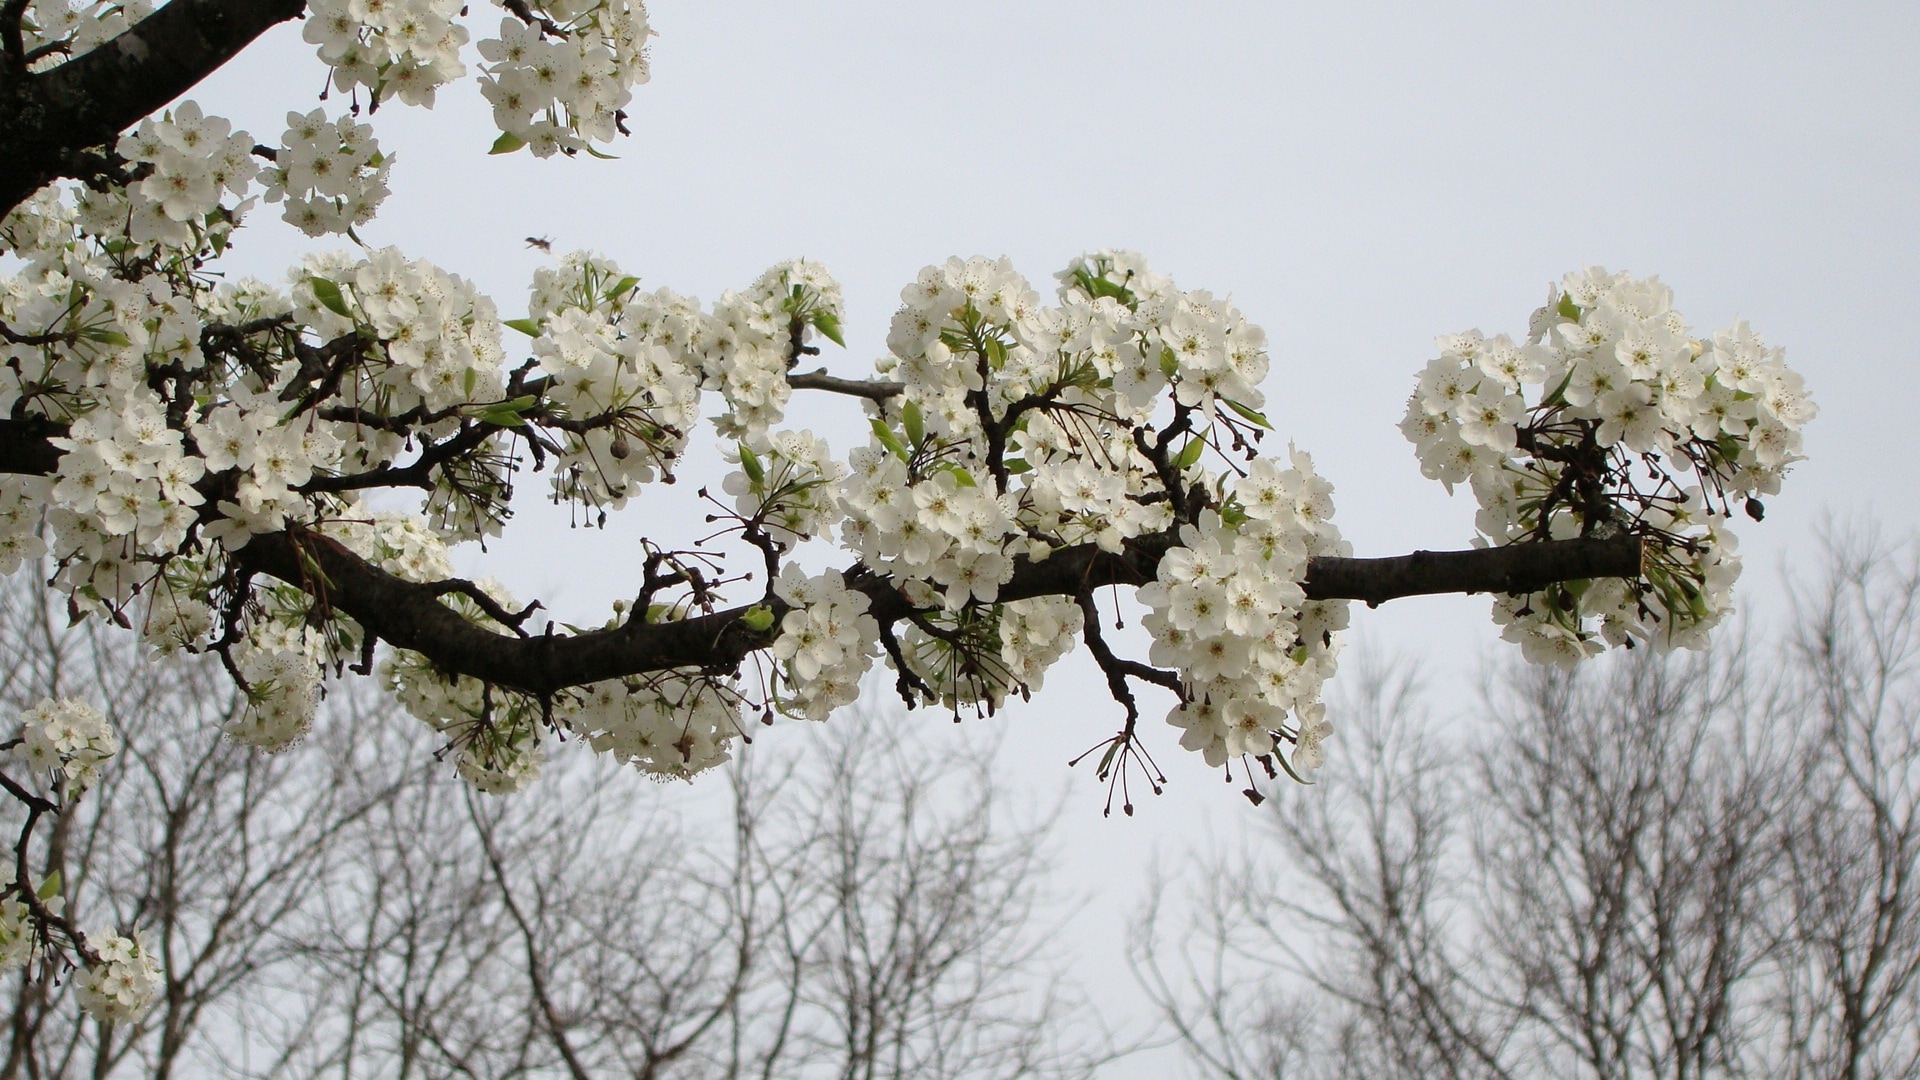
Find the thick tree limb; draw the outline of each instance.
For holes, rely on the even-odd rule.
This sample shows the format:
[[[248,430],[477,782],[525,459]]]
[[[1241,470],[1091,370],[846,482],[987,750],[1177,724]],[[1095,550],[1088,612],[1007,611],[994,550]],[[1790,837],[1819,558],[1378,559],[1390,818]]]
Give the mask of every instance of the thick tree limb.
[[[1448,593],[1530,593],[1556,582],[1605,577],[1639,577],[1643,547],[1638,537],[1625,534],[1608,539],[1590,538],[1514,544],[1497,548],[1448,551],[1416,551],[1407,555],[1384,558],[1320,558],[1312,560],[1305,586],[1308,596],[1321,599],[1342,598],[1366,601],[1370,607],[1400,597]]]
[[[336,541],[309,533],[259,535],[235,556],[242,564],[323,597],[329,610],[349,616],[383,641],[424,654],[443,669],[537,695],[588,683],[681,667],[729,671],[750,653],[771,645],[776,631],[752,631],[739,619],[749,609],[741,606],[676,622],[636,623],[569,636],[512,637],[471,623],[441,603],[442,587],[405,581],[363,561]],[[1359,599],[1375,603],[1401,596],[1448,592],[1532,590],[1554,581],[1638,574],[1641,543],[1634,537],[1525,543],[1497,549],[1427,552],[1387,559],[1319,558],[1311,562],[1306,592],[1313,599]],[[1162,535],[1142,539],[1117,556],[1088,544],[1066,549],[1044,561],[1017,560],[1014,579],[1000,590],[1002,599],[1079,594],[1093,586],[1149,582],[1173,538]],[[890,625],[913,611],[885,580],[854,574],[849,579],[871,598],[874,616]]]
[[[0,145],[7,149],[0,161],[0,214],[4,214],[54,179],[84,175],[86,168],[78,152],[113,142],[122,131],[169,103],[229,61],[271,27],[304,14],[305,0],[172,0],[147,18],[90,52],[44,72],[26,75],[15,69],[0,76]]]
[[[0,420],[0,473],[34,475],[50,475],[57,470],[59,460],[66,452],[48,442],[51,438],[66,436],[67,426],[41,417],[29,417],[21,420]]]

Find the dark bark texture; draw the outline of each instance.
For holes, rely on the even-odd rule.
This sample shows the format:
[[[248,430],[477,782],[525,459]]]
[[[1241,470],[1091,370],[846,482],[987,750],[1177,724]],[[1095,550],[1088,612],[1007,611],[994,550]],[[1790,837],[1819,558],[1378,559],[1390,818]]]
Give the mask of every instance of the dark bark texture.
[[[48,70],[30,74],[12,65],[0,73],[0,209],[2,215],[51,182],[68,177],[83,179],[97,171],[98,161],[83,152],[113,143],[121,132],[163,107],[221,67],[271,27],[304,14],[304,0],[172,0],[144,20],[90,52]]]

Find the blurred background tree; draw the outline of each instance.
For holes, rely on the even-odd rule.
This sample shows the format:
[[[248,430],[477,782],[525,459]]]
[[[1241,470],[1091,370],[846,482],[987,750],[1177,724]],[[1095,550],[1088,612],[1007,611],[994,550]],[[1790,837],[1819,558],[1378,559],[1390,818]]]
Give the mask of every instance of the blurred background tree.
[[[1324,772],[1318,793],[1270,802],[1271,848],[1204,860],[1191,918],[1150,907],[1135,924],[1134,967],[1200,1074],[1212,1077],[1912,1077],[1920,1074],[1920,559],[1915,544],[1892,545],[1864,532],[1828,539],[1825,577],[1794,589],[1791,620],[1776,633],[1726,639],[1709,654],[1660,658],[1643,651],[1577,670],[1511,667],[1496,673],[1485,696],[1490,723],[1470,734],[1435,728],[1412,672],[1375,661],[1337,712],[1346,768]]]

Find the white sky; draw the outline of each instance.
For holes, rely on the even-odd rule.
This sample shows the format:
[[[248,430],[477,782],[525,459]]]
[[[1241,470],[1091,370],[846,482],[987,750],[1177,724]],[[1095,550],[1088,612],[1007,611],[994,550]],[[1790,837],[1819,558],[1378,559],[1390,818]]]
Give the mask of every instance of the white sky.
[[[1519,333],[1552,278],[1589,263],[1663,276],[1700,332],[1746,317],[1802,371],[1821,408],[1801,464],[1761,525],[1741,527],[1748,564],[1744,601],[1765,612],[1784,564],[1814,554],[1818,522],[1868,516],[1899,535],[1920,523],[1920,430],[1911,418],[1920,274],[1920,7],[1909,3],[1342,4],[1053,2],[833,3],[655,0],[654,82],[638,90],[618,162],[485,157],[494,132],[471,81],[445,90],[435,111],[384,108],[373,121],[395,163],[393,196],[366,235],[478,281],[513,318],[539,255],[522,237],[606,252],[645,282],[710,299],[790,255],[822,259],[846,285],[848,350],[823,357],[836,374],[867,373],[899,294],[922,266],[956,254],[1008,255],[1041,289],[1072,254],[1100,246],[1136,248],[1185,287],[1228,293],[1273,342],[1268,414],[1336,486],[1338,520],[1360,555],[1462,545],[1471,534],[1472,506],[1425,480],[1394,425],[1435,334],[1471,327]],[[1013,722],[1009,773],[1037,790],[1072,781],[1060,867],[1062,885],[1091,898],[1069,937],[1116,1024],[1138,1006],[1120,944],[1152,851],[1176,861],[1206,833],[1229,845],[1250,834],[1257,815],[1149,724],[1176,784],[1131,821],[1100,821],[1093,779],[1062,764],[1119,722],[1089,663],[1064,668]],[[632,592],[640,534],[686,543],[692,484],[637,502],[604,533],[570,532],[535,501],[490,558],[465,561],[576,619],[604,618],[606,600]],[[1404,601],[1355,618],[1369,643],[1424,658],[1442,688],[1468,687],[1494,640],[1483,597]],[[194,93],[204,105],[273,142],[289,109],[311,110],[323,71],[288,28]],[[262,207],[233,261],[262,276],[279,276],[304,244]],[[854,404],[830,399],[792,412],[843,450],[864,439]],[[1110,1076],[1164,1076],[1165,1056],[1136,1058]]]

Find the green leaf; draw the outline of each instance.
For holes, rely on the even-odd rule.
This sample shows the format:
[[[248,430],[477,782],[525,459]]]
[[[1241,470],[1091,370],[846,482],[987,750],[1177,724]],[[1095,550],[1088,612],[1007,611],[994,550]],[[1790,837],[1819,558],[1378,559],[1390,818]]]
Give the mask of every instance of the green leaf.
[[[1167,378],[1172,379],[1177,376],[1179,368],[1177,357],[1171,348],[1163,347],[1159,361],[1160,367],[1163,373]]]
[[[1573,301],[1569,295],[1562,293],[1557,306],[1558,313],[1567,320],[1578,322],[1582,312],[1580,307]]]
[[[765,479],[765,473],[764,468],[756,453],[744,443],[739,443],[740,463],[744,471],[752,483],[757,487],[763,484]]]
[[[1570,369],[1556,387],[1542,399],[1541,406],[1552,406],[1564,403],[1564,393],[1570,382],[1574,372]]]
[[[131,340],[122,333],[102,328],[90,328],[80,332],[81,337],[99,343],[122,348],[131,346]]]
[[[520,332],[530,337],[536,337],[540,335],[541,329],[537,322],[529,318],[503,320],[502,325]]]
[[[311,277],[307,279],[316,300],[329,310],[342,317],[353,318],[352,313],[345,301],[340,286],[331,280],[317,277]]]
[[[463,395],[467,397],[471,397],[477,383],[478,373],[477,369],[470,367],[465,371]]]
[[[509,405],[490,406],[477,417],[483,422],[502,427],[515,428],[524,427],[527,423],[520,413]]]
[[[1205,441],[1196,437],[1188,441],[1174,462],[1175,468],[1183,472],[1198,462],[1205,448]]]
[[[49,875],[36,890],[37,897],[43,902],[48,901],[58,895],[62,884],[62,876],[57,869]]]
[[[812,324],[826,337],[844,349],[846,345],[842,335],[841,324],[837,315],[828,311],[821,311],[813,314],[811,318]]]
[[[774,622],[774,614],[771,609],[763,605],[757,605],[748,609],[740,618],[741,623],[756,632],[765,632],[771,628]]]
[[[902,461],[910,460],[910,453],[906,446],[902,443],[885,422],[877,418],[872,418],[870,424],[875,436],[887,449]]]
[[[926,437],[923,414],[917,405],[909,399],[902,407],[902,422],[909,441],[916,447],[924,443]]]
[[[1017,475],[1029,472],[1032,468],[1032,464],[1024,458],[1009,458],[1003,464],[1008,474]]]
[[[623,296],[632,290],[640,281],[639,277],[632,275],[623,277],[607,291],[606,296],[609,300]]]
[[[510,133],[502,132],[492,145],[489,154],[496,155],[512,153],[526,146],[526,141]]]
[[[956,464],[949,464],[945,470],[952,473],[958,485],[964,488],[974,488],[978,486],[977,482],[968,470]]]
[[[1272,430],[1272,425],[1263,414],[1235,401],[1227,399],[1221,399],[1229,408],[1243,419],[1263,429]]]
[[[619,160],[618,156],[606,153],[597,149],[589,141],[584,147],[590,156],[604,160]]]

